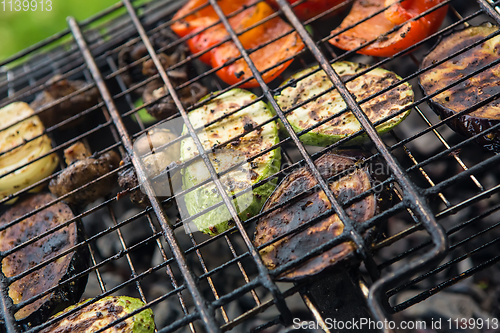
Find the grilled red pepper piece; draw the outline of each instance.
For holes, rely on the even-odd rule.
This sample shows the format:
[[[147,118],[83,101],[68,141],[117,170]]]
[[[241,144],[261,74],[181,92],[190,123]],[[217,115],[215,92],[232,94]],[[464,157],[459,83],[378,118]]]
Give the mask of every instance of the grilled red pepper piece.
[[[303,21],[307,20],[318,15],[331,8],[340,4],[347,0],[306,0],[292,8],[297,17]],[[266,0],[275,10],[279,9],[279,5],[278,5],[276,0]],[[294,4],[302,0],[287,0],[292,6]]]
[[[209,5],[176,22],[172,26],[172,30],[181,37],[183,37],[191,33],[198,33],[187,41],[188,46],[193,54],[206,50],[225,39],[229,36],[222,23],[215,24],[219,22],[219,18],[211,6]],[[223,0],[218,3],[225,15],[229,15],[241,9],[244,5],[251,6],[243,11],[229,18],[229,22],[235,31],[238,33],[263,19],[273,12],[268,6],[262,6],[259,4],[252,6],[251,1],[247,0],[237,0],[235,1]],[[180,18],[201,7],[205,4],[207,4],[207,0],[191,0],[175,15],[174,19]],[[263,33],[263,26],[258,26],[239,36],[242,41],[247,38],[256,38],[256,36]],[[208,64],[211,64],[211,54],[208,52],[200,56],[200,60]],[[198,32],[209,26],[216,24],[202,32]],[[264,11],[268,9],[267,13]]]
[[[357,51],[362,54],[376,56],[389,57],[412,46],[437,31],[444,20],[449,5],[443,6],[420,18],[409,22],[409,20],[438,5],[445,0],[405,0],[400,3],[395,0],[356,0],[350,12],[339,27],[331,33],[335,34],[389,6],[387,10],[330,39],[331,44],[345,50],[352,50],[373,39],[379,39],[373,43]],[[398,30],[390,34],[385,34],[401,23],[402,25]]]
[[[261,48],[250,54],[251,59],[261,74],[265,82],[270,82],[282,73],[291,64],[293,58],[275,67],[273,67],[282,61],[298,53],[304,46],[301,40],[297,34],[293,32]],[[243,58],[242,58],[222,68],[215,73],[225,82],[230,85],[235,84],[251,76],[252,72]],[[292,29],[289,25],[279,18],[275,18],[265,23],[265,33],[258,38],[243,45],[246,49],[252,49],[268,42]],[[239,57],[240,53],[234,43],[228,42],[217,48],[212,51],[212,60],[211,65],[215,68],[224,64],[233,58]],[[253,79],[239,86],[244,88],[259,87],[257,80]]]
[[[229,35],[219,19],[211,6],[202,7],[208,2],[205,0],[190,0],[173,18],[179,20],[172,25],[172,30],[182,37],[190,34],[199,33],[188,40],[189,46],[193,54],[206,50],[227,38]],[[265,81],[269,82],[279,75],[293,60],[293,59],[277,66],[277,64],[294,55],[303,48],[303,44],[295,31],[265,46],[250,55],[260,73],[269,69],[270,70],[262,74]],[[226,16],[242,8],[247,8],[230,18],[229,23],[238,34],[264,20],[274,12],[267,3],[254,0],[222,0],[217,2]],[[239,39],[245,49],[253,49],[270,42],[279,36],[293,29],[278,16],[268,21],[262,23],[240,35]],[[229,41],[201,55],[200,60],[215,67],[224,65],[228,61],[241,55],[233,41]],[[231,85],[240,82],[251,75],[250,69],[243,59],[240,59],[217,71],[217,75],[225,82]],[[241,85],[241,87],[257,87],[258,83],[254,79]],[[200,31],[211,25],[215,25],[201,32]]]

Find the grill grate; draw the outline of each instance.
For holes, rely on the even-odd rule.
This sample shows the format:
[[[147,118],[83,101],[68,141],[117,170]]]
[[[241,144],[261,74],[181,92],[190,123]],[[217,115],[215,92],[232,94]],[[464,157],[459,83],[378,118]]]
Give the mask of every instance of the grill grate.
[[[424,40],[389,58],[381,59],[357,55],[357,50],[376,41],[372,40],[357,49],[337,55],[327,41],[333,36],[325,34],[317,21],[337,8],[301,23],[286,0],[277,0],[281,10],[264,22],[278,15],[285,16],[306,46],[286,73],[318,63],[349,105],[342,113],[352,111],[363,127],[370,140],[364,147],[372,153],[369,159],[381,158],[392,176],[381,185],[390,184],[399,201],[380,214],[361,224],[351,222],[343,208],[376,191],[375,187],[344,204],[338,203],[313,162],[328,151],[345,143],[347,138],[319,151],[305,146],[298,140],[301,135],[339,116],[335,115],[300,133],[295,134],[285,116],[299,105],[283,113],[272,96],[280,91],[275,83],[266,84],[249,55],[256,50],[245,50],[237,37],[263,21],[237,34],[227,20],[241,11],[225,16],[216,0],[209,0],[234,43],[251,70],[260,87],[253,90],[261,101],[269,102],[278,113],[271,121],[280,118],[290,136],[256,155],[250,161],[280,146],[286,165],[278,173],[256,184],[254,188],[304,165],[309,166],[333,208],[273,242],[311,226],[326,216],[337,213],[345,226],[343,233],[304,256],[271,271],[265,267],[258,253],[266,244],[257,248],[252,244],[250,226],[269,211],[242,222],[218,178],[225,173],[217,174],[196,134],[200,131],[189,123],[187,113],[205,102],[184,108],[178,97],[178,91],[200,81],[219,94],[210,96],[209,100],[235,87],[222,83],[214,73],[222,67],[207,69],[198,59],[204,52],[192,55],[165,70],[156,55],[187,41],[190,35],[155,50],[149,38],[174,22],[167,19],[183,4],[177,1],[124,1],[79,24],[70,17],[66,30],[0,63],[0,108],[14,101],[29,101],[50,84],[46,82],[56,74],[62,79],[85,79],[87,86],[54,102],[58,104],[97,86],[101,99],[98,104],[45,130],[55,147],[39,159],[56,152],[61,156],[64,149],[79,140],[86,141],[98,154],[118,149],[125,163],[113,171],[82,187],[1,227],[0,232],[72,194],[132,166],[143,181],[147,177],[133,151],[132,140],[170,118],[147,127],[137,113],[147,105],[136,106],[134,93],[155,79],[161,79],[172,97],[189,132],[167,145],[173,144],[188,136],[192,136],[224,201],[182,221],[169,205],[193,189],[185,190],[168,199],[159,200],[148,181],[143,187],[152,204],[145,209],[132,208],[123,191],[76,212],[75,217],[55,228],[0,254],[0,260],[64,227],[82,220],[87,234],[85,241],[17,276],[7,277],[0,271],[0,313],[8,332],[19,332],[13,314],[22,307],[52,292],[56,287],[14,306],[8,295],[8,285],[67,254],[84,247],[90,250],[91,267],[62,283],[68,284],[89,273],[91,280],[84,295],[96,301],[108,295],[131,295],[139,298],[157,313],[162,306],[178,314],[173,318],[156,318],[158,332],[187,331],[269,331],[291,326],[293,317],[313,318],[324,323],[320,311],[304,292],[308,282],[294,284],[275,282],[278,275],[343,242],[352,241],[356,248],[353,258],[362,262],[361,275],[369,286],[367,304],[374,317],[381,320],[392,313],[400,312],[440,291],[495,265],[500,259],[500,255],[492,255],[491,247],[498,245],[500,172],[496,166],[500,155],[478,150],[472,139],[463,139],[449,131],[446,125],[451,119],[439,120],[426,105],[430,98],[476,74],[470,74],[429,96],[418,95],[416,80],[419,75],[452,58],[455,54],[422,70],[418,69],[424,53],[442,36],[458,28],[487,20],[500,22],[499,3],[480,0],[466,4],[457,0],[447,0],[419,17],[448,4],[452,6],[444,27]],[[411,82],[416,94],[415,102],[391,117],[413,109],[411,116],[390,133],[380,137],[374,127],[388,118],[372,125],[359,105],[405,82]],[[378,67],[393,69],[403,80],[358,102],[347,92],[346,83]],[[212,237],[186,231],[184,226],[198,216],[220,205],[226,205],[235,223],[234,228]],[[123,80],[123,73],[153,59],[159,74],[128,87]],[[343,82],[329,64],[342,60],[359,61],[371,65]],[[120,51],[139,42],[143,42],[149,54],[125,67],[119,68],[117,60]],[[195,73],[190,80],[174,88],[167,73],[186,64]],[[373,226],[383,231],[373,244],[361,236]],[[88,120],[70,134],[60,128],[79,118]],[[58,172],[14,194],[20,196],[58,176]],[[105,253],[102,244],[115,239],[118,248]],[[31,328],[28,332],[37,332],[59,319]],[[407,289],[419,291],[408,299],[401,296]],[[103,328],[100,332],[137,313],[140,309]],[[225,277],[234,276],[232,285],[224,285]],[[295,301],[300,293],[305,303],[299,306]],[[305,25],[312,26],[314,39],[306,30]],[[118,278],[110,273],[125,268]],[[499,63],[495,61],[478,71],[483,71]],[[130,241],[136,229],[143,233]],[[458,54],[484,42],[480,40]],[[493,100],[495,96],[476,105],[484,105]],[[150,257],[152,252],[159,258],[154,262]],[[481,135],[498,129],[498,124]],[[10,197],[0,200],[3,207]],[[465,261],[471,264],[461,270]],[[179,169],[194,161],[186,161]],[[266,123],[254,127],[254,132]]]

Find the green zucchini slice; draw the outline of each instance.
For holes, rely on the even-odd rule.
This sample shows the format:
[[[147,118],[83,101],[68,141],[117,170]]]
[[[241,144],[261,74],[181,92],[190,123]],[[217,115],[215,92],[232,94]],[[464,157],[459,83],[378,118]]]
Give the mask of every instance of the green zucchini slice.
[[[39,333],[73,332],[88,333],[97,331],[132,312],[143,307],[144,303],[140,300],[135,298],[124,296],[108,296],[92,304],[88,305],[45,328]],[[137,314],[122,321],[110,328],[105,330],[106,333],[118,332],[137,333],[153,333],[155,327],[153,313],[151,309],[146,309]],[[53,318],[63,315],[76,307],[88,302],[90,300],[86,300],[69,307],[52,317]]]
[[[374,123],[387,117],[392,117],[376,127],[378,133],[382,134],[392,129],[408,116],[410,109],[393,117],[397,112],[413,102],[414,94],[410,84],[406,82],[360,105],[371,122]],[[293,84],[283,89],[275,98],[281,109],[285,112],[296,105],[321,94],[333,86],[325,72],[321,70],[302,79],[299,79],[319,67],[315,66],[297,73],[282,84],[282,86],[292,81]],[[348,106],[336,88],[290,112],[286,116],[295,132],[299,132],[309,128],[319,122],[344,110]],[[309,145],[322,146],[328,146],[362,129],[361,125],[352,112],[348,111],[319,126],[300,136],[302,142]],[[398,82],[402,79],[393,72],[380,68],[376,68],[345,84],[358,102]],[[348,62],[338,62],[331,65],[344,81],[368,67],[363,64]],[[364,133],[349,141],[348,145],[361,143],[368,136]]]
[[[189,119],[194,128],[202,127],[214,120],[226,114],[242,109],[211,125],[197,134],[203,146],[207,150],[220,143],[234,140],[222,149],[212,149],[209,158],[216,171],[220,173],[238,164],[242,164],[219,178],[230,197],[279,171],[281,159],[280,149],[277,148],[251,161],[247,160],[279,142],[278,127],[274,121],[268,123],[259,128],[256,127],[272,118],[273,114],[266,104],[261,101],[253,103],[257,97],[250,92],[240,89],[233,89],[219,96],[205,105],[189,113]],[[276,186],[276,181],[270,181],[231,200],[241,219],[245,220],[257,214]],[[189,226],[191,231],[199,230],[210,235],[214,235],[229,229],[233,224],[229,211],[224,204],[194,219]],[[190,215],[196,214],[222,201],[215,185],[212,181],[193,190],[185,195],[186,208]],[[203,160],[198,159],[183,170],[183,189],[188,189],[210,178],[210,174]],[[181,142],[181,161],[186,161],[198,155],[198,151],[192,138],[188,137]],[[187,129],[184,125],[183,134],[188,134]],[[245,133],[244,137],[236,138]]]

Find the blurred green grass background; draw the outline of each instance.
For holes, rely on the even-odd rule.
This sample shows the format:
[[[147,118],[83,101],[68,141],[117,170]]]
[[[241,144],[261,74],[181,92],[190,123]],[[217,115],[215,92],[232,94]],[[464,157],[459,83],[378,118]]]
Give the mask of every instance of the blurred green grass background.
[[[0,0],[0,60],[4,59],[27,47],[52,35],[62,30],[67,27],[66,16],[72,16],[79,20],[85,19],[114,4],[120,0],[50,0],[52,3],[52,11],[40,11],[40,0],[36,0],[38,4],[38,10],[34,11],[10,11],[10,7],[9,0]],[[3,6],[3,1],[5,1],[5,12]],[[43,0],[45,4],[49,0]]]

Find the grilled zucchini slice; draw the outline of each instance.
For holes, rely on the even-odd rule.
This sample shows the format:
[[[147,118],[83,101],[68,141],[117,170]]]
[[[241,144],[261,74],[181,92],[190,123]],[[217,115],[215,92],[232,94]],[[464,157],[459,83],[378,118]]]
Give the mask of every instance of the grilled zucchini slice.
[[[53,291],[18,310],[15,314],[15,318],[23,327],[30,327],[41,323],[48,319],[52,314],[63,309],[67,306],[78,302],[85,288],[87,280],[87,274],[74,281],[58,286],[59,283],[83,271],[88,267],[89,258],[88,249],[84,246],[48,264],[12,283],[9,287],[9,295],[16,305],[52,288],[56,287]],[[81,222],[77,221],[50,234],[14,252],[3,259],[1,263],[2,272],[8,277],[16,276],[52,258],[76,245],[84,240]],[[74,217],[70,207],[62,202],[58,202],[0,232],[0,251],[7,251],[26,241],[58,226]],[[49,193],[40,193],[19,201],[0,217],[0,226],[4,226],[14,220],[56,199]]]
[[[0,109],[0,199],[15,193],[43,179],[51,174],[58,165],[58,158],[56,152],[35,161],[34,160],[48,153],[52,149],[51,140],[47,135],[42,135],[46,129],[37,115],[33,115],[34,111],[29,105],[23,102],[14,102]],[[44,185],[33,188],[30,192],[39,192]],[[14,198],[6,203],[13,204],[18,198]]]
[[[447,122],[448,126],[458,133],[466,137],[472,137],[492,127],[500,122],[500,103],[498,97],[500,90],[500,65],[497,64],[448,89],[432,98],[429,103],[433,109],[443,120],[458,113],[472,108],[470,112],[461,115]],[[419,77],[421,86],[425,94],[431,94],[442,89],[461,78],[474,72],[500,58],[500,35],[487,39],[488,35],[495,33],[499,28],[488,23],[479,26],[472,26],[452,34],[442,39],[424,59],[421,66],[425,68],[436,62],[446,58],[480,40],[486,39],[483,43],[460,54],[425,72]],[[477,138],[476,142],[485,148],[496,152],[500,152],[500,130],[495,130]],[[484,106],[473,108],[474,105],[494,96],[498,96]]]
[[[94,332],[104,327],[134,311],[141,308],[145,305],[141,300],[135,298],[124,296],[108,296],[94,303],[88,305],[58,321],[39,332],[42,333],[71,332],[89,333]],[[153,313],[151,309],[147,309],[118,323],[114,326],[104,331],[107,333],[117,332],[136,333],[149,333],[154,332],[155,327]],[[86,303],[90,300],[85,300],[58,313],[53,318],[63,315],[76,307]]]
[[[241,108],[242,109],[207,127],[197,135],[206,150],[219,143],[234,140],[222,149],[212,150],[209,157],[218,174],[237,164],[243,164],[224,175],[220,179],[230,197],[279,171],[281,159],[280,149],[277,148],[249,162],[249,158],[279,142],[277,124],[273,121],[255,130],[253,129],[274,116],[266,104],[261,101],[255,102],[257,97],[250,92],[240,89],[233,89],[219,96],[205,105],[189,113],[190,122],[195,128],[202,127],[217,118]],[[245,220],[258,213],[266,200],[272,192],[276,185],[275,181],[270,181],[239,196],[232,201],[241,219]],[[194,219],[191,230],[199,230],[210,235],[214,235],[224,231],[233,225],[227,206],[222,205]],[[222,201],[214,183],[210,182],[185,194],[185,203],[189,214],[193,215]],[[186,190],[211,177],[202,159],[199,159],[183,170],[183,185]],[[181,161],[185,161],[199,154],[193,140],[190,136],[181,142]],[[183,134],[188,134],[187,129],[184,125]],[[239,139],[235,137],[247,133]]]
[[[361,107],[372,123],[388,117],[394,116],[376,127],[378,133],[382,134],[392,129],[409,115],[410,109],[398,115],[392,116],[413,102],[414,94],[410,84],[406,82],[362,104]],[[298,72],[281,85],[292,82],[293,84],[283,89],[279,95],[275,96],[277,103],[284,112],[296,105],[321,94],[333,86],[323,69],[302,79],[300,78],[316,70],[317,66]],[[286,116],[295,132],[300,132],[327,118],[339,113],[347,107],[345,102],[336,88],[290,112]],[[305,144],[319,146],[328,146],[362,129],[361,125],[351,111],[342,114],[300,136],[300,140]],[[402,79],[393,72],[381,68],[377,68],[347,83],[348,90],[360,101],[398,82]],[[338,62],[331,65],[343,80],[345,80],[366,68],[367,65],[349,62]],[[368,136],[364,133],[349,141],[348,145],[361,143]]]

